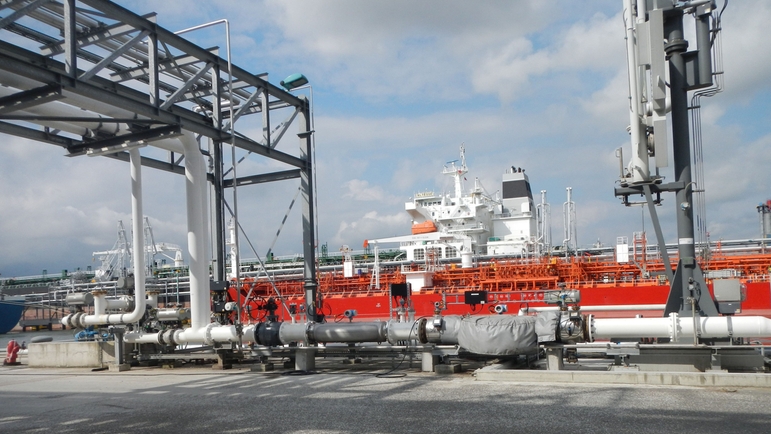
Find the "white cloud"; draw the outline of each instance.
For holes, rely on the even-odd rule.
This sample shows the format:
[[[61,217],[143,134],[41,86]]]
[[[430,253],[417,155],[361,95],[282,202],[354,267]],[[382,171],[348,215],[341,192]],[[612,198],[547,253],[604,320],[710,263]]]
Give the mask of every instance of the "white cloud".
[[[379,201],[381,202],[386,200],[388,196],[382,188],[378,186],[370,186],[368,181],[364,180],[353,179],[346,182],[343,186],[346,192],[342,194],[342,198],[347,198],[356,201]]]
[[[769,90],[771,86],[768,79],[771,68],[771,38],[767,37],[768,18],[771,14],[771,2],[730,2],[723,16],[722,47],[725,78],[725,98],[732,100],[742,101],[746,102],[762,89]]]
[[[560,72],[600,71],[617,69],[619,65],[623,65],[623,50],[622,25],[619,16],[609,18],[597,13],[589,22],[578,22],[562,33],[554,45],[543,49],[535,49],[531,40],[525,37],[518,38],[502,47],[495,47],[476,60],[476,66],[472,72],[474,88],[479,92],[496,94],[505,104],[518,98],[520,93],[532,93],[533,80],[539,77]],[[591,89],[592,83],[581,83]]]
[[[338,229],[335,235],[332,239],[333,244],[348,244],[352,248],[356,249],[360,248],[364,240],[387,237],[409,233],[410,227],[410,219],[406,213],[387,214],[383,215],[374,210],[371,210],[359,215],[353,220],[344,220],[339,223]]]

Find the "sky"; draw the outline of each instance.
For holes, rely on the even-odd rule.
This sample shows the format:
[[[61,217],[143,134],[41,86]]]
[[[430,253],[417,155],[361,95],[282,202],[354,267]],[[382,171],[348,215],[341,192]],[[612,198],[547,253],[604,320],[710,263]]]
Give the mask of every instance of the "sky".
[[[461,143],[466,147],[469,186],[476,177],[490,194],[500,190],[501,174],[511,165],[526,169],[537,203],[543,189],[551,206],[552,236],[558,243],[562,238],[562,207],[570,186],[576,210],[578,246],[586,248],[598,242],[608,246],[643,229],[655,240],[650,220],[640,206],[624,207],[613,193],[618,177],[617,147],[629,156],[627,76],[622,1],[469,1],[239,0],[197,2],[133,0],[117,2],[138,14],[157,12],[159,25],[173,31],[224,18],[231,26],[233,63],[253,73],[266,73],[273,84],[298,71],[309,78],[313,94],[319,244],[336,253],[345,245],[361,250],[363,240],[409,234],[411,221],[403,206],[417,191],[452,191],[451,180],[440,174],[445,163],[458,158]],[[130,228],[129,165],[105,158],[66,158],[61,148],[3,135],[0,152],[0,279],[98,266],[91,253],[113,247],[119,220]],[[771,41],[765,28],[771,20],[771,1],[731,1],[723,16],[724,92],[701,101],[707,226],[712,240],[757,238],[761,232],[756,205],[771,198]],[[299,184],[294,180],[237,189],[239,219],[244,228],[241,257],[263,256],[272,245],[276,256],[303,252],[299,204],[288,210]],[[145,168],[145,210],[157,240],[185,246],[186,232],[183,178]],[[673,195],[665,195],[659,214],[667,242],[677,241]],[[226,46],[223,29],[187,33],[188,39],[202,46]],[[253,158],[242,169],[268,170],[273,162]],[[296,141],[284,141],[278,148],[296,154]],[[673,180],[672,167],[662,170],[666,182]],[[289,218],[276,237],[285,213]]]

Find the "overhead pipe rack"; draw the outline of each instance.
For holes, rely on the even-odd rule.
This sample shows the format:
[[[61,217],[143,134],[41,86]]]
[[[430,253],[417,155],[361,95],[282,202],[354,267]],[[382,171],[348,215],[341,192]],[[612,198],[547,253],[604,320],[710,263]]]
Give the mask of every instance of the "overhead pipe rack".
[[[125,143],[148,142],[175,137],[189,131],[212,142],[214,169],[208,176],[215,190],[216,218],[215,280],[225,279],[225,212],[223,192],[230,187],[299,178],[303,204],[304,278],[307,288],[309,313],[314,310],[316,281],[314,240],[315,234],[311,113],[310,102],[268,82],[266,74],[252,73],[219,56],[217,48],[203,48],[158,25],[154,13],[140,16],[107,0],[0,0],[0,102],[0,132],[63,147],[69,157],[90,154],[105,148],[114,149]],[[223,169],[223,143],[284,164],[286,169],[270,173],[227,174]],[[184,175],[184,157],[169,151],[165,160],[146,156],[141,157],[141,165]],[[292,152],[277,149],[281,140],[294,120],[298,125],[299,150]],[[246,124],[263,132],[257,139],[238,133],[233,126],[237,119],[243,132]],[[87,126],[82,134],[63,131],[55,125]],[[129,151],[120,150],[104,156],[129,162]],[[62,107],[80,108],[83,115],[76,115],[74,110],[46,111],[43,107]],[[284,122],[271,123],[280,114]]]

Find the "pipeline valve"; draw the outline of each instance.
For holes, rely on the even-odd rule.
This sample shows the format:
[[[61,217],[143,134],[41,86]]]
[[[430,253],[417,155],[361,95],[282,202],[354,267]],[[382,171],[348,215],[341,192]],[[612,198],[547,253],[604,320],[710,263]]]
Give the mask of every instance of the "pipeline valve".
[[[563,343],[573,343],[590,341],[588,327],[590,325],[579,311],[575,310],[566,311],[561,311],[558,324],[559,334],[559,340]]]
[[[569,305],[573,305],[575,310],[577,310],[577,306],[581,299],[579,290],[561,289],[563,290],[546,291],[544,294],[544,303],[551,304],[555,304],[559,306],[561,310],[568,310]]]

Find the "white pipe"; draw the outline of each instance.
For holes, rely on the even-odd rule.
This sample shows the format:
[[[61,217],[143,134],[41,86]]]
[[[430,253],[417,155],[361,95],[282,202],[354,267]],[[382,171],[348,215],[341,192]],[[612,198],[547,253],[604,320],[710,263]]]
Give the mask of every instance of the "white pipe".
[[[106,294],[104,291],[93,291],[92,294],[94,297],[94,315],[104,315],[107,309]]]
[[[153,144],[158,147],[183,153],[185,157],[187,218],[188,228],[188,249],[190,264],[191,322],[193,330],[199,330],[210,323],[209,286],[209,279],[207,254],[208,250],[206,203],[207,199],[206,192],[207,182],[205,165],[194,134],[184,130],[179,139],[181,146],[169,141],[160,141]],[[143,218],[141,199],[141,170],[139,150],[129,150],[132,169],[132,210],[134,230],[135,308],[131,315],[117,314],[115,316],[101,315],[72,315],[65,317],[62,321],[73,319],[83,321],[82,325],[108,324],[118,322],[125,324],[135,322],[144,314],[145,302],[144,273],[137,272],[144,269],[144,246],[142,222]],[[37,82],[13,75],[0,73],[0,82],[19,88],[30,88],[36,86]],[[89,117],[98,115],[79,110],[76,106],[58,103],[54,110],[60,117],[64,112],[69,116]],[[80,107],[89,107],[100,106],[98,102],[76,97],[70,99]],[[109,106],[109,111],[102,111],[111,116],[131,117],[131,114],[122,109]],[[87,128],[73,125],[66,131],[85,136],[88,132]],[[34,107],[28,113],[44,115],[40,107]],[[85,124],[94,128],[102,127],[99,122]],[[105,109],[102,104],[98,109]],[[8,89],[9,94],[15,93]],[[51,122],[44,122],[50,126]]]
[[[629,82],[630,104],[629,110],[631,143],[632,147],[632,155],[629,167],[633,183],[648,181],[650,177],[647,143],[647,139],[640,115],[640,95],[641,89],[640,85],[639,68],[637,64],[637,46],[635,42],[636,35],[635,31],[637,18],[635,12],[637,6],[635,0],[624,0],[626,34],[628,78]]]
[[[148,305],[154,309],[158,309],[158,295],[159,293],[157,291],[147,292],[147,297],[146,301]]]
[[[191,325],[192,330],[198,330],[210,324],[209,275],[208,267],[209,263],[207,255],[207,199],[207,181],[204,160],[193,133],[183,130],[183,135],[178,138],[184,147],[185,161],[187,214],[188,232],[188,244],[190,283]]]
[[[674,342],[683,341],[691,341],[694,336],[694,321],[697,325],[697,335],[702,338],[759,338],[771,336],[771,319],[759,316],[740,316],[698,317],[695,322],[692,317],[681,317],[674,312],[669,317],[661,318],[593,319],[593,334],[595,338],[640,338],[644,337],[669,338]]]
[[[186,198],[188,238],[191,326],[191,330],[200,330],[210,324],[211,308],[210,310],[209,289],[208,229],[207,200],[207,180],[205,163],[194,134],[185,130],[178,138],[179,142],[166,140],[153,143],[154,146],[185,155]]]
[[[179,137],[180,146],[168,141],[162,141],[155,144],[159,147],[185,153],[187,219],[188,229],[188,249],[190,265],[191,327],[196,333],[203,333],[204,328],[210,324],[209,283],[208,262],[207,255],[206,206],[207,199],[206,194],[207,181],[204,161],[193,133],[186,131]],[[126,324],[138,321],[144,313],[146,302],[144,273],[135,271],[144,269],[144,244],[142,223],[143,217],[141,191],[141,168],[139,150],[131,149],[130,155],[132,182],[132,204],[135,286],[135,309],[130,315],[120,314],[104,315],[102,310],[100,315],[71,315],[61,319],[66,325],[72,318],[80,324],[69,324],[79,326],[116,323]],[[193,341],[199,341],[204,338],[199,336]],[[229,331],[226,336],[232,336]]]
[[[132,304],[130,299],[126,296],[121,296],[119,297],[111,297],[105,298],[106,308],[111,310],[120,309],[124,310],[129,309]]]
[[[604,311],[638,311],[665,310],[665,304],[638,304],[636,305],[609,305],[587,306],[581,306],[581,311],[597,312]],[[526,315],[531,312],[535,312],[556,311],[560,309],[558,306],[547,306],[543,307],[534,307],[522,308],[518,311],[518,315],[521,316]]]
[[[136,322],[144,315],[146,307],[145,298],[144,254],[145,250],[143,232],[142,182],[141,175],[141,157],[138,149],[129,149],[131,171],[132,211],[133,251],[134,281],[134,295],[135,305],[133,311],[129,313],[111,314],[105,314],[104,309],[107,304],[100,301],[99,309],[95,315],[69,315],[62,318],[62,324],[78,327],[86,327],[92,325],[117,324],[128,324]]]
[[[130,308],[131,302],[127,296],[113,297],[107,297],[107,296],[105,291],[93,291],[92,294],[94,297],[94,315],[101,315],[105,314],[107,310],[126,310]]]
[[[137,331],[127,332],[124,336],[124,341],[128,343],[147,343],[173,345],[192,343],[200,343],[210,345],[219,342],[238,342],[240,339],[234,325],[222,325],[211,323],[206,326],[196,330],[192,328],[170,330],[162,332],[148,333],[141,331]],[[246,338],[246,340],[253,341],[254,331],[257,325],[246,325],[243,329],[243,334]]]

